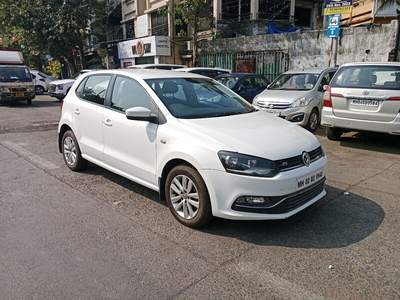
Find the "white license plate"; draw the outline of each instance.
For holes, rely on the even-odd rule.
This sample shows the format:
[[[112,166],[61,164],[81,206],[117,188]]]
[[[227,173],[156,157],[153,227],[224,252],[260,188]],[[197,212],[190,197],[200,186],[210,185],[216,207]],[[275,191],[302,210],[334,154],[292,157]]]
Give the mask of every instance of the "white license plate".
[[[370,106],[375,107],[379,105],[379,102],[375,100],[366,100],[356,99],[352,99],[350,102],[351,105],[362,106]]]
[[[268,109],[264,109],[265,111],[276,116],[280,116],[281,112],[280,110],[272,109],[266,108]]]
[[[323,168],[320,169],[310,174],[300,177],[296,179],[296,189],[299,190],[304,188],[313,184],[319,180],[323,178]]]

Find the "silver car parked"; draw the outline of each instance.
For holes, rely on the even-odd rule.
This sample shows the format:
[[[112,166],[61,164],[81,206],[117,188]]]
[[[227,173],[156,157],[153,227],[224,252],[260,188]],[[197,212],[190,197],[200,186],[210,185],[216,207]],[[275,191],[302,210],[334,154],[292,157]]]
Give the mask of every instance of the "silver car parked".
[[[331,79],[337,70],[337,68],[318,68],[312,68],[296,69],[290,70],[278,76],[266,89],[253,99],[253,105],[261,109],[299,125],[304,127],[313,133],[320,122],[320,118],[322,107],[322,101],[324,93],[324,86],[328,85]]]
[[[326,133],[329,140],[339,140],[343,132],[350,131],[357,131],[378,132],[396,135],[400,135],[400,62],[386,62],[373,63],[369,62],[367,63],[350,63],[342,65],[332,80],[325,93],[324,98],[321,124],[327,127]]]

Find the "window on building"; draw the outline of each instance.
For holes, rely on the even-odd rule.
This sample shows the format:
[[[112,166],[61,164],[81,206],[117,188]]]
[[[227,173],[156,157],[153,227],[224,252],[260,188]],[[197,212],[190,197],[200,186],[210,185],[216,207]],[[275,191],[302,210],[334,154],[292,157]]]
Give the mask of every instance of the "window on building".
[[[156,36],[168,36],[168,17],[158,13],[159,12],[155,12],[151,14],[151,31],[152,31],[151,35]]]
[[[221,19],[224,20],[247,20],[251,19],[250,0],[223,0],[222,2],[222,6]]]
[[[131,38],[135,37],[135,33],[134,22],[133,20],[129,20],[131,21],[126,22],[125,27],[126,25],[126,38]]]
[[[259,0],[259,6],[258,19],[275,20],[277,21],[288,20],[290,19],[290,7],[291,1],[289,0]]]

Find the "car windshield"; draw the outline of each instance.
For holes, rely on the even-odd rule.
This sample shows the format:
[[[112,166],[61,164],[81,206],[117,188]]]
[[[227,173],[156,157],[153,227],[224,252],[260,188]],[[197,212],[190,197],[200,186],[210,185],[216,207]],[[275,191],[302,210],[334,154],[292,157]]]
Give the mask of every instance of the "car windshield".
[[[365,88],[367,87],[377,89],[387,89],[400,90],[400,66],[393,66],[383,65],[379,66],[375,65],[358,65],[356,66],[352,66],[342,67],[339,72],[335,76],[330,84],[333,87],[356,88]]]
[[[318,79],[319,74],[306,73],[292,73],[290,74],[282,74],[274,80],[272,84],[267,88],[270,90],[309,90],[313,89]]]
[[[225,76],[227,77],[222,77],[216,78],[216,80],[229,88],[233,88],[235,84],[240,78],[236,76]]]
[[[32,78],[28,68],[24,67],[13,67],[9,66],[11,67],[0,67],[0,81],[3,82],[13,82],[17,81],[24,82],[31,82]]]
[[[151,79],[145,80],[148,84],[155,92],[174,117],[186,119],[218,117],[252,112],[256,110],[246,101],[241,98],[235,93],[223,86],[214,82],[213,80],[205,78],[170,78],[166,79]]]

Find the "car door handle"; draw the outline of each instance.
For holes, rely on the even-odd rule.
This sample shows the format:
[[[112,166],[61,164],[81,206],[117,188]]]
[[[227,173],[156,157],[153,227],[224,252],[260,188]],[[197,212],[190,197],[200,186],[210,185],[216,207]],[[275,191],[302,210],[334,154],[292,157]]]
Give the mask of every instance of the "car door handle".
[[[103,122],[106,126],[111,127],[113,125],[110,119],[105,119],[107,120],[103,120]]]
[[[74,111],[75,114],[78,115],[80,114],[80,111],[77,107]]]

